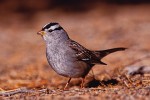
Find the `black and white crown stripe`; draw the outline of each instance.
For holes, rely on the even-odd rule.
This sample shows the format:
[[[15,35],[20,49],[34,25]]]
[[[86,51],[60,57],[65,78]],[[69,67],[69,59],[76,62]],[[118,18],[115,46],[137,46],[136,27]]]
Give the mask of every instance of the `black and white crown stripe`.
[[[51,32],[55,30],[59,30],[64,29],[57,23],[49,23],[45,25],[42,29],[44,31],[45,30],[49,30],[47,31]]]

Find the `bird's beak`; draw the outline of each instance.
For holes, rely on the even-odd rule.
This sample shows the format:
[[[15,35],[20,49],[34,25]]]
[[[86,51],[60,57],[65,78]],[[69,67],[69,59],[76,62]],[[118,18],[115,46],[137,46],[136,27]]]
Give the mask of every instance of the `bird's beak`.
[[[37,34],[42,36],[46,33],[44,31],[41,31],[37,32]]]

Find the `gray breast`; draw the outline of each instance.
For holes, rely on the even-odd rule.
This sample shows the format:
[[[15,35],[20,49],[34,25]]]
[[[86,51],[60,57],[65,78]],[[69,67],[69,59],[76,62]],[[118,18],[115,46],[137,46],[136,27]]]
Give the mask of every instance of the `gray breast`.
[[[80,77],[84,76],[85,73],[87,73],[87,69],[88,65],[86,63],[79,61],[78,62],[76,58],[75,57],[75,50],[74,52],[71,48],[64,44],[57,44],[57,47],[56,45],[52,47],[53,46],[47,46],[46,54],[47,58],[48,61],[54,71],[59,74],[67,77]]]

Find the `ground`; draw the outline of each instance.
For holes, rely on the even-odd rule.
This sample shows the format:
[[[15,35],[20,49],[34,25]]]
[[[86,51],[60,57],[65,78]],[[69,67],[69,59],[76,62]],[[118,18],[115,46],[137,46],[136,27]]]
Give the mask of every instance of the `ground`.
[[[69,99],[92,99],[96,100],[103,99],[103,100],[107,99],[111,100],[116,99],[122,99],[127,100],[132,99],[141,100],[143,99],[148,100],[150,97],[150,76],[149,72],[145,73],[146,72],[131,74],[127,71],[124,70],[128,67],[138,67],[142,66],[150,68],[150,56],[149,58],[150,52],[150,15],[149,11],[150,7],[149,4],[125,5],[108,5],[103,4],[98,6],[98,5],[89,9],[83,10],[81,12],[77,11],[72,12],[68,10],[64,9],[55,9],[26,14],[17,12],[9,13],[4,13],[3,16],[0,16],[1,21],[0,26],[0,56],[0,74],[1,72],[0,81],[0,99]],[[100,50],[112,48],[117,47],[125,47],[129,48],[126,51],[113,53],[103,59],[103,61],[109,65],[97,65],[93,67],[94,77],[91,71],[86,79],[85,88],[81,89],[80,87],[81,79],[73,79],[69,85],[67,90],[64,91],[62,90],[66,83],[68,79],[55,73],[50,67],[47,62],[45,54],[45,46],[44,42],[42,38],[36,34],[41,28],[44,24],[51,22],[59,22],[62,27],[68,32],[70,38],[78,42],[87,48],[91,50]],[[16,90],[19,93],[15,93]]]

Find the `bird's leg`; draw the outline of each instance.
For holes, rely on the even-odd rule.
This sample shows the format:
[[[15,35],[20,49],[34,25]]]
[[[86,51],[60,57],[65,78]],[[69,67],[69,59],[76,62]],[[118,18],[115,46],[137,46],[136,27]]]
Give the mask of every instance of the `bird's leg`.
[[[71,80],[71,79],[70,77],[64,88],[65,91],[67,87]]]
[[[84,87],[85,77],[82,78],[81,88],[83,88]]]

